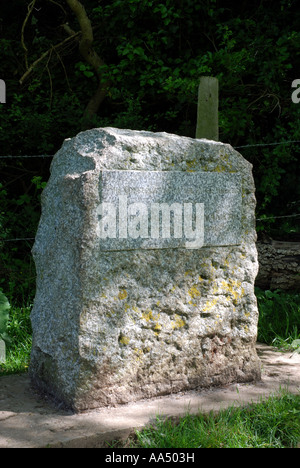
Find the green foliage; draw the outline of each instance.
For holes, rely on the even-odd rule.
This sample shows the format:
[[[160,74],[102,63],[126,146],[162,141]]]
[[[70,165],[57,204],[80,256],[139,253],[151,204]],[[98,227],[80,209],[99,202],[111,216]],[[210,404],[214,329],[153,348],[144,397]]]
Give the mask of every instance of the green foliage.
[[[271,290],[263,291],[256,287],[256,294],[258,302],[259,312],[260,313],[258,327],[258,341],[271,345],[282,347],[287,347],[291,348],[292,343],[296,340],[300,338],[300,294],[281,291],[282,290],[270,291]]]
[[[240,2],[230,4],[216,0],[197,2],[190,0],[85,0],[84,5],[93,26],[94,40],[93,46],[105,64],[100,69],[103,81],[110,81],[110,89],[95,118],[95,126],[109,126],[167,132],[194,137],[196,126],[198,84],[201,75],[212,75],[218,77],[220,86],[220,140],[231,144],[235,147],[260,143],[269,143],[300,139],[300,106],[291,101],[291,84],[300,69],[299,45],[300,41],[299,18],[295,13],[297,5],[295,0]],[[7,104],[0,106],[0,145],[2,155],[52,154],[60,148],[64,139],[76,135],[81,129],[84,109],[98,86],[96,72],[80,57],[77,41],[69,42],[59,49],[53,49],[53,45],[60,43],[67,37],[61,25],[67,23],[75,31],[79,30],[78,22],[64,1],[46,2],[38,0],[25,29],[24,38],[29,66],[39,59],[47,50],[52,50],[34,69],[28,80],[21,86],[19,80],[26,71],[24,51],[20,41],[22,26],[28,11],[29,0],[12,0],[0,12],[0,45],[1,79],[5,80],[7,88]],[[34,237],[40,213],[39,198],[42,187],[34,183],[35,176],[44,182],[49,176],[49,161],[0,162],[0,246],[1,252],[0,283],[10,295],[17,288],[18,301],[22,303],[34,281],[34,269],[30,255],[31,240],[22,244],[3,242],[9,239]],[[253,165],[256,188],[258,218],[300,214],[300,183],[299,144],[245,148],[240,151]],[[258,222],[257,229],[267,231],[270,235],[300,233],[299,217],[274,221],[264,220]]]
[[[32,340],[32,333],[30,317],[31,306],[21,306],[23,307],[11,306],[10,315],[7,324],[7,333],[9,337],[8,347],[6,355],[6,362],[0,365],[0,375],[5,375],[27,371],[30,359]]]
[[[0,184],[0,250],[1,254],[0,271],[0,285],[8,294],[11,303],[16,303],[23,304],[32,299],[35,291],[35,270],[33,260],[31,256],[32,239],[34,238],[40,215],[40,195],[46,183],[41,176],[32,176],[31,171],[25,170],[21,162],[19,165],[15,166],[14,177],[18,174],[17,178],[21,177],[27,180],[27,190],[25,194],[21,189],[13,198],[3,184]],[[12,240],[17,238],[28,239],[28,240],[20,242]],[[10,180],[7,180],[6,186],[9,187]]]
[[[300,67],[299,49],[300,33],[295,1],[283,0],[275,3],[256,1],[251,3],[242,2],[229,6],[216,0],[197,2],[193,0],[103,0],[100,5],[96,0],[85,0],[85,6],[94,28],[94,48],[107,64],[101,70],[104,80],[109,79],[111,84],[106,101],[102,106],[95,121],[96,126],[108,125],[175,133],[195,137],[197,92],[200,76],[206,74],[217,76],[220,82],[220,139],[235,146],[300,139],[299,118],[300,107],[291,102],[291,85]],[[0,106],[1,150],[4,154],[45,153],[56,152],[64,138],[75,135],[80,130],[83,111],[97,84],[95,73],[88,64],[82,62],[74,44],[53,53],[38,65],[26,85],[21,87],[18,82],[24,71],[24,53],[19,40],[21,27],[27,12],[26,2],[11,0],[18,9],[12,7],[3,12],[3,37],[0,41],[0,60],[3,65],[2,76],[7,82],[8,102],[6,106]],[[244,156],[254,164],[258,201],[258,215],[283,214],[287,203],[300,199],[299,168],[299,145],[284,145],[277,147],[243,149]],[[60,26],[66,19],[74,30],[79,29],[72,13],[66,8],[67,18],[55,3],[38,1],[39,5],[27,25],[25,38],[29,63],[33,63],[47,50],[64,38]],[[264,229],[265,223],[259,223],[259,229]]]

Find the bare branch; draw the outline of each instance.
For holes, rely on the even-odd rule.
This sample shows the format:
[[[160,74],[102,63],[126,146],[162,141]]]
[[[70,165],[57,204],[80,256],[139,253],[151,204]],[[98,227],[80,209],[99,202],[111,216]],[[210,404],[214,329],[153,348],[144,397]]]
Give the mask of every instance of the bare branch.
[[[104,62],[92,47],[93,39],[93,29],[84,7],[79,0],[66,0],[69,6],[76,16],[81,28],[82,34],[79,46],[79,50],[82,56],[93,68],[98,78],[98,87],[96,92],[89,102],[85,110],[83,120],[83,129],[88,128],[92,123],[93,119],[106,96],[110,85],[108,80],[103,79],[101,68],[105,66]]]
[[[23,48],[25,52],[24,56],[25,58],[25,64],[27,71],[28,69],[28,51],[27,47],[25,43],[24,35],[26,26],[29,19],[31,15],[36,2],[36,0],[33,0],[28,6],[28,11],[25,19],[22,26],[21,35],[21,43]]]
[[[51,73],[49,69],[48,63],[47,62],[46,69],[49,77],[50,89],[50,108],[52,107],[53,95],[53,83]],[[51,55],[49,58],[50,59]]]
[[[24,39],[24,32],[26,25],[37,0],[33,0],[28,7],[28,12],[22,28],[22,44],[25,51],[26,65],[26,71],[20,80],[21,85],[25,82],[40,63],[48,57],[46,68],[49,75],[50,84],[50,88],[52,88],[52,80],[48,66],[52,53],[55,52],[63,66],[61,58],[58,52],[58,50],[72,40],[77,40],[79,44],[79,51],[81,55],[93,69],[98,79],[98,86],[96,92],[89,101],[86,107],[83,118],[83,126],[87,129],[91,125],[94,117],[97,113],[99,107],[106,96],[111,83],[103,74],[103,70],[105,63],[92,47],[94,38],[92,26],[90,20],[82,3],[78,0],[65,0],[75,15],[79,23],[81,31],[75,33],[71,28],[68,23],[61,25],[69,36],[67,39],[52,47],[41,55],[29,68],[27,58],[27,50]],[[47,0],[58,6],[65,12],[64,8],[55,0]],[[63,67],[66,75],[65,66]],[[51,100],[52,98],[52,89],[51,90]]]
[[[64,71],[65,77],[70,91],[72,92],[72,91],[69,80],[67,72],[65,66],[61,57],[59,53],[55,48],[54,51],[56,54],[61,64]]]
[[[21,85],[25,82],[39,63],[41,62],[50,54],[55,50],[55,51],[66,44],[68,42],[79,37],[81,35],[81,31],[74,34],[74,35],[67,38],[66,39],[55,46],[53,46],[39,57],[27,70],[20,80],[19,81]]]
[[[61,26],[69,36],[71,36],[75,34],[74,30],[72,30],[72,29],[69,25],[68,23],[64,23],[66,24],[62,24]]]

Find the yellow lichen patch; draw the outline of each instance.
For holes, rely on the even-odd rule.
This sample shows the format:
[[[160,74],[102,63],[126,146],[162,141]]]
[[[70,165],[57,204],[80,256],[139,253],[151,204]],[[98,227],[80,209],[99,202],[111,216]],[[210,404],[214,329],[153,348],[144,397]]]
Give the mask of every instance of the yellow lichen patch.
[[[121,290],[118,295],[118,297],[121,301],[122,300],[126,299],[128,295],[126,290]]]
[[[154,320],[153,312],[149,309],[142,313],[142,319],[148,322],[151,322],[149,321]]]
[[[138,363],[139,362],[142,360],[143,352],[141,349],[135,348],[134,351],[135,355],[135,359]]]
[[[190,276],[194,273],[190,270],[189,270],[185,272],[185,276]]]
[[[186,163],[187,167],[187,172],[194,172],[197,165],[197,161],[195,159],[191,161],[187,161]]]
[[[122,336],[119,340],[120,343],[124,345],[128,345],[130,341],[130,339],[128,337],[124,336]]]
[[[198,289],[196,285],[193,285],[188,292],[189,295],[194,299],[200,296],[201,296],[201,292]]]
[[[112,310],[108,310],[106,313],[106,316],[110,318],[117,313],[115,312],[117,311]]]
[[[194,303],[192,300],[188,302],[188,304],[194,306],[192,307],[196,307],[198,305],[195,301]]]
[[[218,300],[219,299],[215,298],[211,301],[208,301],[205,306],[203,310],[203,312],[208,312],[212,310],[215,306],[217,304]]]
[[[161,329],[162,327],[160,323],[159,324],[160,314],[155,314],[152,312],[153,311],[149,309],[142,313],[141,318],[147,322],[149,323],[152,322],[155,326],[154,325],[155,334],[158,335],[158,333]]]
[[[175,320],[170,322],[173,329],[178,329],[183,327],[187,324],[186,323],[179,315],[175,314]]]
[[[245,292],[243,287],[242,289],[241,286],[241,282],[239,281],[231,280],[231,278],[228,282],[224,281],[222,281],[221,285],[222,291],[229,294],[236,301],[243,296]]]

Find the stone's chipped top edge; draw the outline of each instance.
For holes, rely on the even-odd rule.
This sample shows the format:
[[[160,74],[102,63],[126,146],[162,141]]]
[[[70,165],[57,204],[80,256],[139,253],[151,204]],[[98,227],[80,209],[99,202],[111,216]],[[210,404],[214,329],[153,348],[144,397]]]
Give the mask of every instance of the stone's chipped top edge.
[[[157,137],[183,139],[194,143],[199,142],[216,145],[227,146],[238,154],[238,151],[236,150],[228,143],[203,138],[199,139],[173,133],[165,132],[153,132],[146,130],[127,129],[107,126],[109,127],[98,127],[84,131],[80,132],[72,138],[68,138],[63,141],[67,142],[90,132],[104,132],[115,136],[143,136],[153,138]]]
[[[153,132],[145,130],[123,129],[118,128],[114,127],[100,127],[91,130],[101,130],[114,133],[113,134],[125,135],[132,134],[132,136],[141,134],[146,136],[155,137],[155,136],[170,137],[188,140],[194,143],[199,142],[216,145],[227,146],[235,152],[241,154],[229,143],[203,138],[196,138],[190,137],[183,135],[179,135],[174,133],[164,132]],[[83,133],[85,132],[80,132]]]
[[[104,154],[109,147],[120,146],[124,137],[124,143],[129,144],[131,139],[145,139],[145,143],[152,140],[153,148],[161,142],[165,144],[171,143],[177,144],[185,142],[187,146],[196,149],[202,147],[202,151],[210,150],[215,151],[219,151],[220,161],[224,157],[228,158],[229,154],[236,159],[237,166],[235,170],[229,169],[220,171],[227,173],[243,173],[245,170],[251,172],[253,168],[252,164],[240,153],[228,143],[206,139],[200,139],[164,132],[153,132],[145,130],[121,129],[113,127],[98,127],[78,133],[75,137],[65,139],[61,147],[54,156],[51,165],[51,169],[55,165],[61,156],[68,154],[68,162],[74,161],[81,158],[93,161],[96,170],[102,169],[113,170],[123,170],[116,167],[114,158],[111,163],[107,159],[105,164],[100,163],[102,153]],[[200,170],[184,168],[178,171],[187,172],[221,172],[219,171],[205,171],[201,166],[201,162],[199,158]],[[174,171],[174,164],[170,164],[160,170],[162,171]],[[140,167],[131,170],[142,171],[147,171],[152,170],[148,167]],[[89,144],[94,140],[95,145]],[[180,163],[185,163],[184,158]],[[128,170],[129,166],[123,169]],[[165,161],[166,165],[169,162]]]

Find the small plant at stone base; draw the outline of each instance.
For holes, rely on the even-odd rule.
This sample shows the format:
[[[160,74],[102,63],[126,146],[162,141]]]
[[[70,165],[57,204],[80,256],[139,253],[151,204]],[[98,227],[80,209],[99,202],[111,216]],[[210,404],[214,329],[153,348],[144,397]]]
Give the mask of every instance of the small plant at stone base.
[[[0,377],[6,375],[17,373],[26,372],[28,368],[30,357],[32,341],[32,334],[30,316],[32,305],[29,303],[19,307],[12,303],[9,313],[9,319],[7,323],[6,336],[10,340],[6,341],[7,345],[5,361],[0,364]]]

